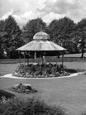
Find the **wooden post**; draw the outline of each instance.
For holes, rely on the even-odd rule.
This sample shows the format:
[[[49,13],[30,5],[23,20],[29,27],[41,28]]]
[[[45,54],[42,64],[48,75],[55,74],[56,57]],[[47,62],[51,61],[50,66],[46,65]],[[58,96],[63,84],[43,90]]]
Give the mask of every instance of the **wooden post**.
[[[42,58],[41,62],[42,60],[41,67],[41,74],[42,76],[42,71],[43,59],[43,55],[41,53],[41,60]]]
[[[21,54],[20,53],[22,52],[18,51],[19,57],[19,64],[21,64]]]
[[[43,64],[43,54],[42,56],[42,66]]]
[[[29,62],[28,53],[29,52],[26,52],[27,57],[26,58],[26,64],[27,66]]]
[[[57,65],[57,55],[56,57],[56,67]]]
[[[26,63],[26,61],[25,56],[26,58],[25,53],[24,51],[24,64],[25,62],[24,67],[24,75],[26,71],[25,67]]]
[[[56,57],[56,72],[57,70],[57,55]]]
[[[64,59],[63,61],[64,57],[64,53],[62,51],[62,67],[63,69],[64,61]]]
[[[29,54],[28,52],[27,64],[29,65]]]

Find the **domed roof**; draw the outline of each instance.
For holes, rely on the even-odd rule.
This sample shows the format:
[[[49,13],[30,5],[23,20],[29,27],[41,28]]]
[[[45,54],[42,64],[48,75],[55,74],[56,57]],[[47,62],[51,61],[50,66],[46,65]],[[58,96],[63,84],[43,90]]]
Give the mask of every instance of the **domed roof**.
[[[41,31],[37,33],[36,33],[33,38],[35,40],[45,40],[50,39],[49,35],[46,33],[42,31]]]

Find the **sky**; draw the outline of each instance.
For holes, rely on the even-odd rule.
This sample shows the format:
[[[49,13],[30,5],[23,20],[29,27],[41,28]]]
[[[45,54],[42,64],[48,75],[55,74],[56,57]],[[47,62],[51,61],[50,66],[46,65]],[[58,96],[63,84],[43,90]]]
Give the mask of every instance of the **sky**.
[[[48,24],[53,20],[55,19],[59,19],[64,17],[68,17],[74,21],[76,23],[80,21],[81,19],[86,18],[86,0],[0,0],[0,20],[4,20],[10,15],[12,15],[15,19],[19,25],[20,26],[22,26],[26,24],[29,20],[34,19],[38,17],[44,19],[42,20]]]

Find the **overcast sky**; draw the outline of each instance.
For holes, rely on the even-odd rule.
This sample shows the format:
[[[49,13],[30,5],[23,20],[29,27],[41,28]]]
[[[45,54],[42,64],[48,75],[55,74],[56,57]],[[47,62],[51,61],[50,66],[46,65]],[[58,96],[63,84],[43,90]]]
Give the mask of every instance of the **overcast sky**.
[[[39,17],[40,17],[47,23],[51,22],[53,19],[57,19],[65,17],[65,16],[70,18],[76,22],[80,21],[82,18],[86,18],[86,0],[0,0],[0,19],[3,20],[1,19],[5,19],[10,15],[12,15],[16,20],[19,25],[21,25],[25,24],[28,20],[33,19]]]

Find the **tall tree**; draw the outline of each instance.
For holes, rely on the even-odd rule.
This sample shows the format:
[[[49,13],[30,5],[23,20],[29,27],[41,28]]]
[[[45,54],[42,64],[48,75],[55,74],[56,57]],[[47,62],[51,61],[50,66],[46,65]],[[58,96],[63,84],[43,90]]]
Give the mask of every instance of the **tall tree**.
[[[9,16],[4,22],[3,31],[1,32],[6,33],[3,37],[3,44],[5,44],[3,49],[6,51],[8,56],[10,57],[10,53],[14,51],[16,51],[14,50],[23,44],[23,40],[21,38],[21,31],[15,20],[12,16]]]
[[[2,39],[0,34],[0,58],[3,58],[3,54],[2,45]]]
[[[77,26],[78,24],[78,32],[80,37],[79,42],[80,46],[79,44],[81,51],[82,54],[81,55],[82,59],[84,56],[84,54],[86,46],[86,19],[83,19],[79,22],[78,22]]]
[[[0,20],[0,32],[3,32],[4,28],[5,21],[4,20]]]
[[[4,25],[4,21],[1,20],[0,23],[0,58],[3,58],[4,56],[3,54],[4,50],[3,46],[4,48],[3,37],[3,36],[7,34],[4,32],[3,31]]]
[[[76,30],[76,26],[74,22],[70,19],[66,17],[63,18],[58,20],[54,20],[50,23],[49,27],[49,31],[51,39],[60,45],[68,49],[69,51],[69,49],[72,50],[72,46],[69,46],[73,44],[71,39],[71,35],[70,37],[71,33],[72,33]]]
[[[24,39],[26,43],[27,42],[28,42],[32,40],[34,35],[38,32],[41,31],[45,31],[46,29],[46,23],[44,22],[43,21],[41,18],[36,18],[38,19],[29,20],[31,21],[27,22],[28,23],[24,26],[22,32],[23,30],[22,35],[22,37],[26,39]]]

